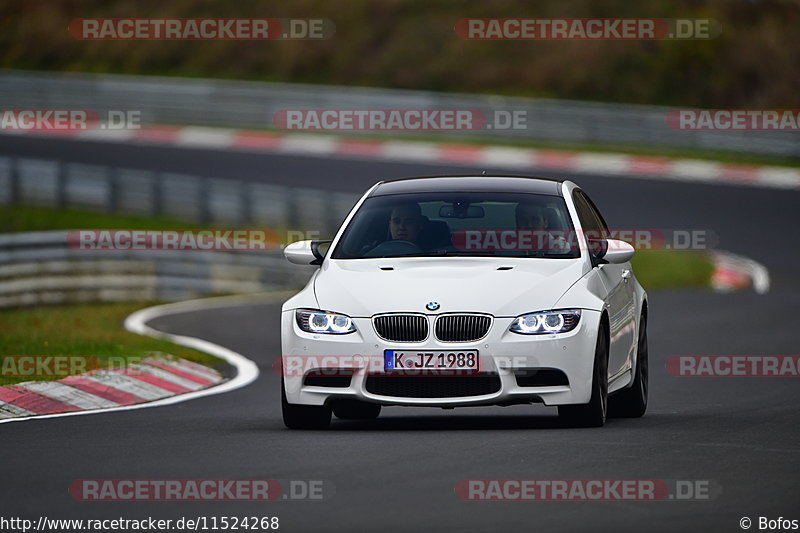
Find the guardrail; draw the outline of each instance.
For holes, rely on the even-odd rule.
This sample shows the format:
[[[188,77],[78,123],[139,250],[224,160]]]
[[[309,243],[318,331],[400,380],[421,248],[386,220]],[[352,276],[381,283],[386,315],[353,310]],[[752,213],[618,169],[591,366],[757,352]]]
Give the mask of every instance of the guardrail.
[[[220,228],[249,227],[272,230],[280,236],[291,230],[302,232],[314,231],[313,238],[330,238],[357,199],[356,195],[232,180],[44,160],[0,157],[0,205],[26,205],[81,208],[117,214],[154,215]],[[314,268],[288,264],[280,250],[204,251],[121,250],[103,251],[73,249],[68,244],[66,231],[0,234],[0,307],[93,301],[168,301],[225,293],[245,293],[303,286]]]
[[[203,224],[235,224],[241,226],[259,225],[276,230],[319,230],[320,239],[329,236],[336,230],[357,199],[359,195],[244,181],[171,173],[34,159],[0,157],[0,205],[18,204],[86,208],[117,214],[133,214],[168,217]]]
[[[22,233],[0,234],[0,308],[35,305],[105,301],[171,301],[216,294],[247,293],[299,287],[303,285],[315,268],[288,264],[280,250],[223,252],[219,251],[137,251],[123,250],[105,251],[72,249],[68,246],[67,230]]]
[[[273,117],[277,111],[288,109],[473,109],[491,117],[498,110],[515,110],[525,112],[527,127],[523,129],[496,129],[454,132],[449,136],[463,139],[475,135],[504,139],[632,146],[689,148],[798,157],[800,153],[798,134],[793,132],[731,131],[722,132],[673,130],[667,126],[666,115],[672,109],[666,107],[430,92],[405,90],[221,80],[0,70],[0,100],[4,109],[91,109],[101,113],[111,110],[132,110],[140,112],[144,123],[204,125],[263,128],[273,127]]]

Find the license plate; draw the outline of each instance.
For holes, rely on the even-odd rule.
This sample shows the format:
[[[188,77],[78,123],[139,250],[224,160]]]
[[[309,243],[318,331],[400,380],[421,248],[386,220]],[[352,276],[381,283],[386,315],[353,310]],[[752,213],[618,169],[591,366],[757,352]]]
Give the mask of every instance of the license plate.
[[[384,369],[388,371],[419,370],[460,370],[479,371],[479,366],[478,350],[448,351],[420,351],[384,350]]]

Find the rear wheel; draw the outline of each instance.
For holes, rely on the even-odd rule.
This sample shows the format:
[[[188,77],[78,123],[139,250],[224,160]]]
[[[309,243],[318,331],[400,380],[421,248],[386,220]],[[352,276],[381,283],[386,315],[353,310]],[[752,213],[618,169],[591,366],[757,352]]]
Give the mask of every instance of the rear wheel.
[[[292,404],[288,403],[286,397],[285,384],[281,378],[282,410],[283,420],[286,427],[292,429],[325,429],[329,427],[331,419],[331,409],[327,406],[313,406]]]
[[[337,418],[344,419],[356,419],[354,420],[374,419],[378,417],[381,411],[381,405],[364,402],[356,400],[346,399],[336,401],[332,407],[333,413]]]
[[[633,383],[630,387],[614,395],[610,400],[609,413],[611,417],[634,418],[643,416],[646,411],[648,399],[648,354],[646,324],[646,315],[643,314],[640,320],[635,374]]]
[[[598,334],[595,353],[591,397],[589,403],[576,405],[564,405],[558,407],[559,416],[567,425],[577,427],[601,427],[605,424],[608,406],[608,378],[607,374],[608,354],[608,337],[605,326],[601,324]]]

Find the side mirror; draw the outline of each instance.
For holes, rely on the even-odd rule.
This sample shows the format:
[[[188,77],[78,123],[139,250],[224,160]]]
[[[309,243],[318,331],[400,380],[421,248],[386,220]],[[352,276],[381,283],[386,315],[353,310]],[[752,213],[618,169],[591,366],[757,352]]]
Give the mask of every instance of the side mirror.
[[[318,241],[306,240],[288,244],[284,250],[284,255],[289,262],[302,265],[321,265],[324,257],[318,249],[321,244],[331,243],[333,241]]]
[[[605,252],[600,258],[605,262],[619,264],[627,262],[632,258],[635,250],[631,244],[620,240],[611,239],[607,239],[607,248]]]

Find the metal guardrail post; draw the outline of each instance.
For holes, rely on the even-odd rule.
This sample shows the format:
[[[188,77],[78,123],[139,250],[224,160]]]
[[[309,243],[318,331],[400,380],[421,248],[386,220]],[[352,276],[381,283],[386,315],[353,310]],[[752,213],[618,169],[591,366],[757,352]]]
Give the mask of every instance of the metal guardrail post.
[[[67,167],[65,163],[60,161],[56,163],[55,204],[57,208],[62,209],[67,207],[67,192],[68,180]]]
[[[200,223],[205,224],[209,223],[211,220],[210,191],[211,185],[209,178],[202,177],[197,179],[199,180],[198,187],[199,196],[198,217]]]
[[[109,168],[107,173],[108,185],[108,211],[113,214],[117,213],[119,209],[119,193],[120,185],[119,170],[115,168]]]
[[[252,225],[254,221],[253,212],[251,184],[246,181],[241,181],[239,184],[240,189],[239,202],[239,222],[243,225]]]
[[[332,238],[340,223],[340,215],[337,203],[338,197],[334,194],[330,194],[325,204],[326,214],[321,232],[322,238]]]
[[[302,227],[300,207],[301,201],[298,191],[293,188],[289,188],[286,193],[286,200],[288,208],[285,224],[289,230],[293,230]]]
[[[159,172],[154,172],[152,175],[151,200],[151,212],[153,216],[161,216],[163,213],[163,174]]]
[[[9,201],[10,205],[17,205],[21,204],[21,187],[20,164],[18,158],[11,158],[10,163],[10,180]]]

